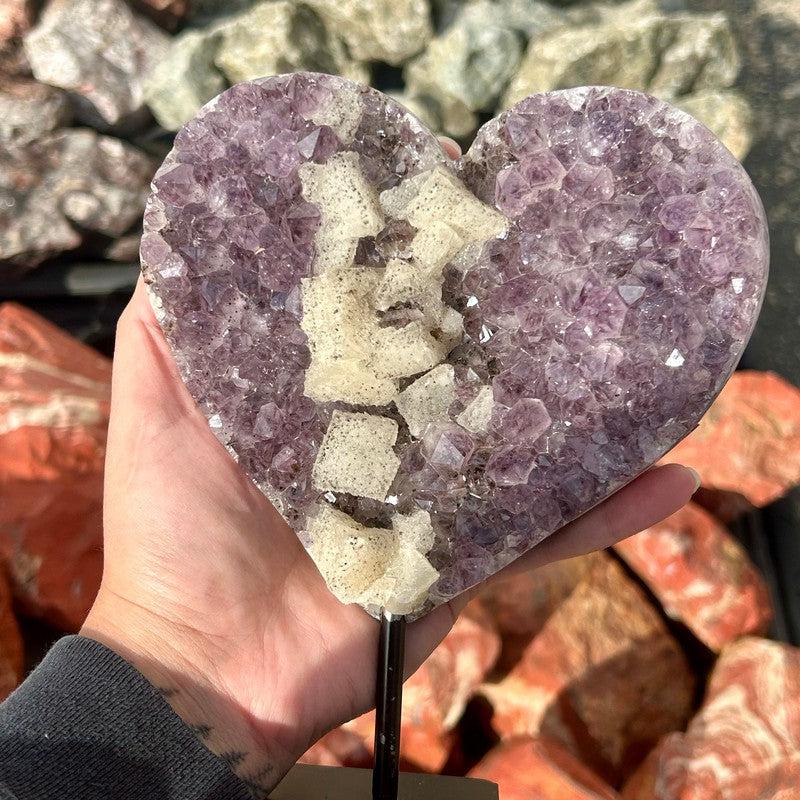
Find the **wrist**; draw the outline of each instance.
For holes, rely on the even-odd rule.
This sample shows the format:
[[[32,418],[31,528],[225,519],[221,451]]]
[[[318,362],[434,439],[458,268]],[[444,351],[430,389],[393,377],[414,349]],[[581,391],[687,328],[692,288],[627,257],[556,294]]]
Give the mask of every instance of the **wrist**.
[[[255,797],[265,797],[302,752],[295,752],[293,731],[278,725],[271,725],[264,720],[256,720],[229,692],[213,662],[213,648],[188,626],[183,625],[102,589],[80,632],[82,636],[94,639],[114,651],[139,671],[163,696],[172,709],[212,753],[222,758],[248,787]]]

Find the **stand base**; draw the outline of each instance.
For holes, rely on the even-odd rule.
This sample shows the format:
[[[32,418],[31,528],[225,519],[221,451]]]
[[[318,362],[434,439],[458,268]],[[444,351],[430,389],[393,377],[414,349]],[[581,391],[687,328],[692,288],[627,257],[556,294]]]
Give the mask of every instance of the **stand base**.
[[[369,800],[372,796],[372,771],[368,769],[339,768],[298,764],[290,770],[284,779],[272,793],[269,800]],[[399,800],[498,800],[498,787],[494,784],[484,780],[410,773],[401,773],[399,777]]]

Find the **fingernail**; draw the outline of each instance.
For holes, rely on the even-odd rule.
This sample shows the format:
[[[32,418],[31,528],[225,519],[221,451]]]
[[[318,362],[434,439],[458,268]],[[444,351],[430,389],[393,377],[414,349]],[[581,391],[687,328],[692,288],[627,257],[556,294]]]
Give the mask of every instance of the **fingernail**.
[[[440,136],[439,139],[451,159],[456,159],[460,157],[461,151],[460,145],[456,141],[449,137],[445,136]],[[452,150],[452,153],[447,151]]]
[[[685,466],[685,469],[692,474],[694,481],[694,488],[692,493],[696,492],[700,488],[701,482],[701,477],[697,470],[691,467]]]

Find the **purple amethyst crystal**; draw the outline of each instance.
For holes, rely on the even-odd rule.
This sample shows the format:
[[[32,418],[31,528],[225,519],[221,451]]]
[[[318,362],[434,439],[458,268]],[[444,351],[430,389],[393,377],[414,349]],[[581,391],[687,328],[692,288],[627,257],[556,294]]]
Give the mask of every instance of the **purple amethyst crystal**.
[[[708,130],[686,114],[638,92],[594,87],[531,96],[483,127],[467,155],[449,163],[436,140],[408,111],[378,92],[329,75],[295,74],[241,84],[226,91],[183,128],[153,183],[141,248],[143,271],[156,311],[186,384],[228,450],[301,536],[335,594],[343,600],[415,615],[445,601],[501,568],[632,479],[690,432],[731,373],[755,323],[767,275],[767,232],[761,204],[743,169]]]

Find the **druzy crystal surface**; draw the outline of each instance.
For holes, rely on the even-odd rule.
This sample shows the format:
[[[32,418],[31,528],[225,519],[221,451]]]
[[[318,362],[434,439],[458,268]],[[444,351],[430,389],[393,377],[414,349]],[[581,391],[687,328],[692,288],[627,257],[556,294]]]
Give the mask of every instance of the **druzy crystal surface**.
[[[756,320],[767,274],[767,231],[761,205],[743,169],[706,128],[684,113],[638,92],[592,87],[531,96],[483,127],[469,151],[457,164],[448,160],[433,135],[395,101],[375,91],[335,77],[303,73],[238,84],[221,95],[184,127],[153,182],[140,255],[154,307],[186,383],[216,435],[299,535],[340,600],[414,615],[444,602],[507,564],[632,479],[692,430],[733,369]]]

